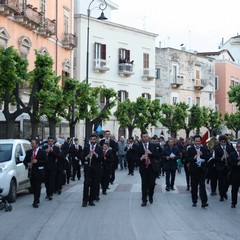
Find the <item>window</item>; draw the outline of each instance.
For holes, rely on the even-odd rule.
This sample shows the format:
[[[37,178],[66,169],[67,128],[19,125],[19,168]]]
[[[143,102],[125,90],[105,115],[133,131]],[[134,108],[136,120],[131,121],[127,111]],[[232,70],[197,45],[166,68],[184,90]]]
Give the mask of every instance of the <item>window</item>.
[[[131,63],[130,60],[130,50],[125,49],[121,48],[119,50],[119,63]]]
[[[1,27],[0,30],[0,47],[5,48],[7,47],[7,44],[10,37],[8,33],[5,28]]]
[[[106,60],[106,44],[96,43],[95,42],[94,49],[94,58],[100,60]]]
[[[118,91],[118,98],[119,102],[124,102],[127,98],[128,100],[128,92],[123,90],[119,90],[121,91]]]
[[[190,97],[187,98],[187,103],[189,106],[190,107],[191,107],[193,103],[192,102],[192,98]]]
[[[142,93],[142,97],[147,98],[145,99],[151,100],[151,94],[147,93]]]
[[[64,33],[67,34],[69,33],[69,10],[68,12],[65,8],[64,11]]]
[[[178,101],[177,97],[173,97],[172,100],[172,104],[175,105],[179,102]]]
[[[173,65],[173,80],[172,78],[173,82],[173,83],[177,83],[177,66],[175,65]]]
[[[215,90],[219,90],[218,89],[219,85],[218,87],[219,83],[219,79],[216,75],[215,80]]]
[[[157,79],[161,79],[161,69],[159,68],[156,69],[156,74],[155,78]]]
[[[213,99],[213,94],[211,93],[209,93],[209,100],[212,101]]]
[[[18,43],[19,47],[19,51],[23,58],[24,57],[26,60],[29,53],[30,49],[32,45],[32,44],[29,38],[27,37],[22,36],[22,37],[19,38]]]
[[[200,70],[196,70],[195,74],[196,72],[196,80],[199,80],[200,78]]]
[[[149,54],[145,53],[143,55],[143,68],[146,69],[146,68],[149,69]]]
[[[199,105],[200,105],[200,97],[196,97],[196,104]]]
[[[65,59],[62,64],[62,81],[61,86],[64,86],[65,84],[65,79],[66,77],[70,77],[70,73],[71,65],[69,60]]]
[[[231,80],[231,86],[234,87],[235,85],[235,81],[233,80]]]

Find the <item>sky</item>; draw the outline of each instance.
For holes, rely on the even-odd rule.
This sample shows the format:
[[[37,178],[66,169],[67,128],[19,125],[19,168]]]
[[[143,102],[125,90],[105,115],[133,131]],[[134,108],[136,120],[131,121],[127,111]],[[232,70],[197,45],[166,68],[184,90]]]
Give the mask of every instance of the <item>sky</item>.
[[[156,46],[159,46],[159,42],[161,42],[161,47],[171,47],[181,49],[180,45],[183,43],[187,50],[192,50],[200,52],[209,51],[217,51],[223,38],[225,43],[230,38],[239,34],[240,34],[240,0],[114,0],[112,1],[119,5],[119,9],[112,11],[112,21],[121,24],[126,25],[151,32],[155,33],[159,35],[156,40]]]

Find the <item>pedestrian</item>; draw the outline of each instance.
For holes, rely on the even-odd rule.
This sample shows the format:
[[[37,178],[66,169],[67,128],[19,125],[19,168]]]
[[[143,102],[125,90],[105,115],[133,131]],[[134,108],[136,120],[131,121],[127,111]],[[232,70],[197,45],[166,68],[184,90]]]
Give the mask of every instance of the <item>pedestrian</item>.
[[[126,169],[127,167],[126,158],[127,144],[125,143],[125,139],[123,135],[122,137],[121,135],[120,140],[118,143],[118,158],[119,160],[120,170],[123,170],[124,167]]]
[[[54,190],[55,186],[56,175],[57,167],[57,161],[59,157],[60,159],[60,152],[59,147],[55,146],[54,143],[54,137],[49,136],[47,142],[42,148],[42,149],[46,151],[47,155],[47,161],[45,169],[45,177],[46,195],[46,199],[51,200],[52,200]]]
[[[111,167],[110,179],[110,183],[113,184],[114,184],[115,178],[115,172],[118,168],[118,163],[119,163],[117,154],[118,150],[118,143],[115,139],[115,137],[112,133],[110,136],[110,142],[109,146],[111,149],[113,154],[114,160],[114,161]]]
[[[194,143],[192,146],[187,149],[186,157],[189,164],[191,179],[191,190],[192,202],[192,206],[195,207],[197,206],[198,194],[198,186],[199,188],[199,193],[202,204],[202,208],[204,208],[208,206],[208,199],[206,191],[205,182],[206,178],[207,166],[206,168],[207,162],[209,157],[208,152],[206,147],[201,145],[201,137],[200,135],[196,135],[193,137]]]
[[[235,150],[232,146],[227,143],[227,137],[224,135],[220,135],[219,138],[219,143],[214,152],[215,152],[215,156],[214,160],[215,166],[217,172],[218,180],[218,188],[220,196],[219,202],[220,201],[224,201],[224,199],[228,199],[227,192],[229,184],[228,179],[229,170],[228,161],[229,155],[230,153],[235,151]]]
[[[168,145],[164,148],[163,153],[163,167],[166,173],[166,186],[165,190],[168,191],[170,191],[170,189],[174,191],[175,190],[174,186],[175,182],[175,178],[177,167],[177,159],[181,158],[180,157],[180,152],[178,148],[174,145],[175,143],[173,138],[169,138],[168,143]]]
[[[132,137],[130,137],[128,141],[126,154],[126,158],[128,169],[128,175],[132,175],[133,177],[134,173],[134,168],[136,160],[136,145],[134,143],[134,138]]]
[[[31,185],[31,189],[33,193],[34,197],[33,204],[31,205],[35,208],[38,208],[40,201],[41,189],[41,185],[44,180],[44,168],[47,161],[47,156],[45,151],[39,148],[39,140],[35,139],[31,141],[31,143],[32,149],[27,151],[26,154],[25,158],[23,162],[26,167],[27,169],[28,167],[30,181]]]
[[[94,201],[94,200],[98,200],[99,196],[100,182],[102,167],[103,155],[103,151],[102,147],[97,144],[97,135],[95,134],[91,134],[89,143],[86,143],[83,150],[83,154],[82,163],[84,167],[84,179],[83,196],[82,207],[86,207],[88,203],[91,206],[95,206]]]
[[[82,151],[82,147],[78,142],[78,138],[74,138],[74,142],[71,146],[69,152],[70,152],[70,156],[72,161],[72,176],[71,180],[74,181],[75,181],[75,177],[77,176],[77,179],[80,180],[81,176],[81,163]]]
[[[229,157],[230,175],[230,182],[232,186],[231,197],[231,202],[232,200],[231,207],[234,208],[237,204],[238,196],[238,192],[240,185],[240,143],[239,141],[236,145],[236,150],[230,153]]]
[[[141,143],[140,141],[136,150],[137,160],[139,163],[139,171],[141,178],[142,201],[141,207],[142,205],[143,207],[147,205],[147,204],[148,199],[151,205],[153,202],[153,198],[155,185],[156,175],[155,171],[153,169],[153,164],[154,162],[157,158],[157,156],[154,145],[150,142],[148,140],[148,133],[146,132],[142,132],[141,135]]]
[[[107,195],[107,190],[109,187],[110,179],[110,175],[112,167],[113,161],[114,163],[114,158],[112,150],[109,146],[108,143],[104,143],[103,146],[103,163],[102,176],[101,181],[102,191],[103,195]]]

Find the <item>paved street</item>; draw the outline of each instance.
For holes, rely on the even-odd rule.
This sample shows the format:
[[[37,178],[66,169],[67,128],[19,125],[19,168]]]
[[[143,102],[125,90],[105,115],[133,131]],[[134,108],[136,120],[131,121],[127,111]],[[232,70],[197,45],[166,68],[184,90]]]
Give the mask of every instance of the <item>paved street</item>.
[[[41,203],[38,209],[32,208],[32,196],[26,192],[21,193],[18,198],[16,203],[13,204],[13,212],[8,212],[0,211],[0,240],[67,240],[83,239],[88,240],[188,240],[239,240],[240,212],[240,204],[234,209],[230,208],[231,200],[219,202],[219,196],[209,196],[209,207],[206,209],[201,208],[200,202],[197,208],[192,207],[190,194],[186,191],[184,174],[177,174],[176,183],[176,191],[165,192],[165,178],[157,179],[157,185],[153,204],[148,204],[147,207],[141,207],[141,192],[140,177],[137,171],[134,176],[128,176],[126,171],[119,171],[118,169],[115,183],[108,192],[107,196],[101,195],[101,200],[93,207],[89,206],[84,209],[81,205],[83,180],[72,182],[67,186],[65,186],[61,195],[55,195],[52,201],[45,200],[45,188],[42,189]]]

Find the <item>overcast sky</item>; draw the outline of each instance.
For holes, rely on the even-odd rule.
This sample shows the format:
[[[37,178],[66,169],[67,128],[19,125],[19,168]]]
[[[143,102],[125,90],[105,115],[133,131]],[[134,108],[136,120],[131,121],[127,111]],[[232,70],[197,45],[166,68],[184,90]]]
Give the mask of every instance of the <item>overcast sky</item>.
[[[122,24],[152,32],[159,34],[157,42],[161,42],[162,47],[169,47],[180,48],[180,44],[184,44],[187,49],[197,50],[198,52],[203,51],[216,51],[223,38],[225,42],[231,37],[240,34],[240,0],[112,0],[119,5],[119,10],[112,11],[112,21]]]

